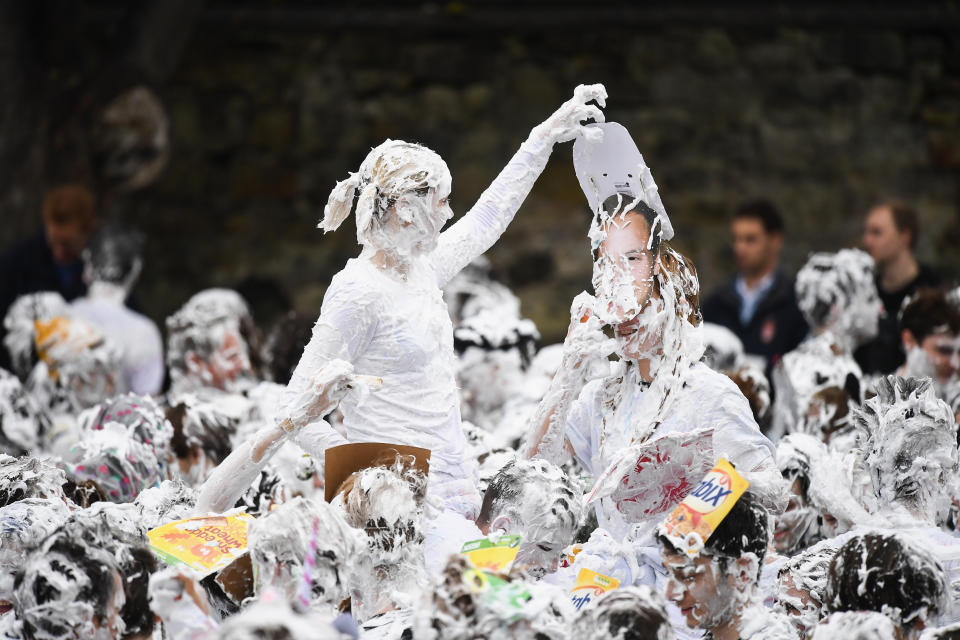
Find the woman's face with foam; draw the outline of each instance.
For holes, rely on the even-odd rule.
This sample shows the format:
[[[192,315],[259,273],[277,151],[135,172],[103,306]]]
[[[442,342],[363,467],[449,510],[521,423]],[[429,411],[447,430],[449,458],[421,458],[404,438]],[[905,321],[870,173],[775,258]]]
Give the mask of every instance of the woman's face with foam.
[[[452,186],[452,178],[444,162],[432,152],[417,160],[417,165],[426,164],[428,177],[426,186],[397,195],[394,203],[383,215],[380,225],[373,223],[366,234],[365,241],[377,249],[403,256],[423,255],[435,250],[442,227],[454,216],[448,202]]]
[[[660,334],[652,330],[659,315],[659,297],[654,288],[657,254],[650,249],[650,230],[645,218],[638,213],[629,212],[622,216],[616,215],[604,224],[604,238],[600,244],[593,271],[593,284],[600,306],[601,320],[613,326],[620,356],[630,359],[638,359],[659,345]],[[658,301],[650,305],[651,300]]]

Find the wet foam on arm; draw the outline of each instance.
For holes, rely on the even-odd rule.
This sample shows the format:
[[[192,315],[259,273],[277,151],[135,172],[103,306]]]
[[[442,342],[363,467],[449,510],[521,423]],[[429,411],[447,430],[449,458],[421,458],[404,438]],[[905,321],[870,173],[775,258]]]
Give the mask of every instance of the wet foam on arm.
[[[555,143],[572,140],[583,132],[582,121],[590,118],[603,122],[603,114],[598,108],[585,103],[595,99],[601,107],[605,105],[606,92],[602,85],[581,85],[576,88],[573,98],[565,103],[543,123],[534,128],[528,138],[467,214],[449,229],[440,235],[438,246],[431,256],[431,261],[441,287],[468,264],[491,247],[504,232],[546,165]]]
[[[526,458],[539,457],[560,464],[567,453],[574,453],[565,433],[565,427],[571,407],[586,383],[586,367],[582,366],[586,359],[594,355],[606,356],[613,351],[614,343],[602,333],[599,319],[589,312],[595,302],[593,297],[584,292],[575,298],[571,307],[571,323],[569,332],[564,344],[563,358],[549,389],[529,422],[526,437],[521,452]]]

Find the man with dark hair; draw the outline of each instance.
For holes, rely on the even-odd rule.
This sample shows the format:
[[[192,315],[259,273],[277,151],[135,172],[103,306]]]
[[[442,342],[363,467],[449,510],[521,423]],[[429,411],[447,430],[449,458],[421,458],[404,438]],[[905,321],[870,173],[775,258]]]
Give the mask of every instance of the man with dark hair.
[[[476,525],[485,536],[499,531],[509,534],[521,534],[522,540],[514,565],[527,567],[527,573],[536,578],[556,570],[563,550],[572,543],[583,515],[582,496],[574,481],[560,468],[546,460],[518,458],[504,466],[496,475],[486,490]]]
[[[661,525],[658,536],[663,564],[668,573],[667,598],[680,608],[688,627],[706,630],[705,638],[724,640],[746,639],[757,633],[769,633],[775,627],[786,639],[795,636],[792,626],[785,617],[768,611],[756,591],[769,540],[768,513],[750,490],[742,494],[706,541],[702,549],[694,556],[679,547]],[[762,630],[750,624],[762,618]],[[759,615],[751,614],[753,607],[763,612]]]
[[[947,607],[947,581],[942,566],[931,554],[904,538],[892,534],[871,533],[850,538],[838,551],[832,561],[829,569],[825,603],[829,611],[874,611],[888,615],[899,629],[903,638],[914,638]]]
[[[904,307],[900,320],[901,338],[906,357],[906,363],[901,373],[905,377],[931,377],[938,394],[943,399],[946,386],[960,373],[960,309],[949,301],[943,291],[932,289],[921,289]]]
[[[81,253],[96,225],[97,218],[94,196],[85,186],[73,184],[59,186],[48,191],[43,199],[42,210],[43,228],[27,239],[13,246],[0,256],[0,317],[4,316],[12,303],[21,295],[42,291],[56,291],[68,301],[85,294],[86,286],[82,278],[83,268]],[[11,369],[8,353],[0,348],[0,367]],[[0,341],[6,332],[0,325]]]
[[[784,226],[782,218],[773,204],[765,200],[751,200],[740,205],[735,212],[731,224],[734,255],[738,273],[731,281],[715,290],[705,301],[702,307],[703,321],[724,326],[734,332],[743,343],[745,353],[761,356],[765,361],[766,374],[769,379],[773,366],[782,355],[794,349],[807,334],[807,326],[797,306],[793,280],[780,269],[779,260],[784,238]]]
[[[917,213],[906,204],[896,201],[885,201],[871,208],[866,218],[862,240],[864,248],[874,260],[876,265],[876,284],[886,315],[881,318],[878,336],[858,349],[855,354],[856,359],[865,373],[891,373],[904,363],[905,355],[901,347],[897,318],[903,301],[921,287],[936,287],[941,279],[932,269],[917,262],[915,253],[919,231],[919,223]]]

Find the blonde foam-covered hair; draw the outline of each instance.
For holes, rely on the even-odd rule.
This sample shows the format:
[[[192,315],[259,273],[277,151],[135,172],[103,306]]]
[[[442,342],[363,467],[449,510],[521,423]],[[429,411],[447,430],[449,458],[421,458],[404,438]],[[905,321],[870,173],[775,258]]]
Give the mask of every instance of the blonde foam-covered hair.
[[[450,176],[447,165],[437,153],[420,144],[388,139],[370,151],[357,172],[351,173],[347,179],[337,183],[330,195],[318,227],[327,232],[336,230],[349,215],[354,206],[355,195],[357,236],[359,244],[368,244],[370,229],[401,195],[437,187]]]

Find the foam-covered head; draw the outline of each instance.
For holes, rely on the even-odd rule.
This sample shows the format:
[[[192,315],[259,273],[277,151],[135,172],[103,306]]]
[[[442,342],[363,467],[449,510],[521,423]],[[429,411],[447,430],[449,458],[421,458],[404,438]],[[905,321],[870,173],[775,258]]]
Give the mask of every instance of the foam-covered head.
[[[0,614],[5,613],[12,607],[15,575],[21,566],[27,551],[49,535],[68,518],[70,512],[64,501],[38,498],[31,498],[12,503],[0,509]]]
[[[834,253],[821,252],[812,254],[797,275],[795,284],[798,306],[813,331],[830,331],[840,340],[849,341],[854,347],[873,338],[877,335],[881,305],[874,281],[874,262],[867,253],[857,249],[844,249]]]
[[[778,444],[776,454],[777,464],[785,480],[790,483],[791,493],[786,510],[776,517],[773,539],[775,548],[779,553],[791,555],[815,541],[819,533],[819,513],[809,500],[808,492],[810,485],[811,468],[814,462],[826,456],[827,452],[822,442],[807,434],[788,434]]]
[[[825,611],[827,582],[830,564],[839,546],[835,540],[824,540],[788,559],[779,570],[775,604],[775,608],[789,617],[801,636],[805,637],[823,616]]]
[[[594,605],[584,610],[574,625],[574,637],[583,640],[605,640],[611,638],[622,640],[672,640],[675,636],[666,608],[666,602],[661,594],[647,585],[621,587],[600,597]]]
[[[901,629],[905,631],[914,626],[914,622],[930,623],[947,605],[948,591],[947,580],[942,565],[931,553],[898,534],[871,533],[853,537],[841,546],[831,563],[826,594],[826,605],[830,611],[873,611],[886,614]]]
[[[128,628],[121,613],[127,603],[122,568],[127,556],[118,544],[104,518],[84,517],[64,523],[24,559],[21,572],[17,577],[15,585],[15,610],[28,638],[50,640],[66,638],[108,640],[120,637]]]
[[[760,573],[769,538],[766,510],[752,492],[747,491],[739,498],[697,555],[692,557],[684,550],[678,549],[671,540],[661,533],[658,537],[663,563],[668,572],[667,598],[680,608],[690,628],[710,629],[733,621],[753,595]]]
[[[242,297],[233,290],[215,288],[198,292],[182,307],[165,321],[168,333],[167,360],[173,387],[180,391],[209,387],[225,390],[240,390],[249,386],[254,374],[251,358],[250,342],[256,331],[248,307]]]
[[[89,282],[103,282],[122,287],[126,289],[130,288],[140,273],[142,262],[141,255],[144,238],[142,234],[112,223],[108,223],[100,226],[90,239],[82,254],[85,269],[84,278]]]
[[[486,422],[485,417],[498,412],[509,398],[523,392],[524,372],[534,355],[536,342],[540,336],[534,323],[528,319],[502,315],[494,311],[485,311],[464,320],[463,324],[454,331],[454,346],[458,356],[457,378],[463,404],[464,417],[482,424]]]
[[[846,611],[832,614],[812,629],[809,638],[813,640],[895,640],[901,637],[892,621],[882,614],[868,611]]]
[[[49,321],[57,317],[70,316],[70,307],[59,293],[48,291],[27,294],[17,298],[9,308],[4,319],[4,326],[7,333],[4,339],[4,345],[10,356],[14,371],[23,381],[36,363],[36,323]]]
[[[491,532],[502,530],[509,534],[520,534],[522,538],[515,564],[527,568],[528,573],[538,577],[555,570],[563,549],[572,543],[583,516],[582,495],[574,481],[560,468],[545,460],[517,458],[506,465],[498,472],[487,488],[477,521],[478,526]]]
[[[50,420],[47,414],[26,391],[18,378],[5,370],[0,369],[0,452],[12,455],[22,455],[38,449],[41,437],[50,429]]]
[[[144,488],[156,486],[166,478],[153,448],[132,438],[122,423],[108,422],[99,430],[92,431],[78,444],[73,447],[67,456],[66,470],[77,483],[91,480],[101,488],[109,501],[119,503],[132,502]]]
[[[82,414],[80,418],[82,428],[86,431],[101,431],[111,424],[119,424],[126,433],[128,437],[152,449],[165,475],[167,466],[171,463],[174,456],[171,441],[174,434],[172,424],[167,420],[163,411],[150,396],[129,393],[106,401]]]
[[[308,553],[314,553],[314,558],[309,575],[311,607],[329,612],[350,595],[349,588],[357,578],[360,560],[366,555],[366,542],[356,530],[349,526],[338,511],[326,503],[298,497],[281,505],[251,523],[248,535],[257,593],[263,593],[269,585],[276,589],[291,601],[295,600],[307,581],[303,574]]]
[[[739,366],[744,355],[744,347],[742,341],[731,330],[724,326],[704,321],[701,325],[701,332],[704,345],[704,362],[712,369],[719,371],[733,371]]]
[[[63,487],[66,481],[66,477],[63,471],[48,463],[35,458],[26,456],[18,458],[0,454],[0,507],[25,499],[36,498],[58,500],[67,503]]]
[[[956,423],[950,407],[936,396],[930,379],[904,378],[889,376],[878,381],[876,385],[877,395],[869,399],[854,414],[854,421],[861,434],[865,468],[871,478],[875,496],[881,509],[905,508],[909,514],[930,524],[943,522],[948,513],[957,478],[958,454],[956,442]]]
[[[418,549],[423,540],[424,501],[426,493],[426,477],[404,458],[398,457],[396,463],[390,466],[373,466],[354,473],[343,483],[338,496],[349,525],[367,533],[369,545],[379,561],[388,564],[395,562],[408,553]]]
[[[400,257],[428,253],[434,249],[442,227],[452,216],[448,201],[452,184],[451,176],[446,164],[438,154],[423,145],[388,139],[369,153],[357,172],[335,186],[324,210],[324,216],[319,225],[325,232],[337,229],[352,210],[356,193],[356,217],[357,237],[359,244]]]

